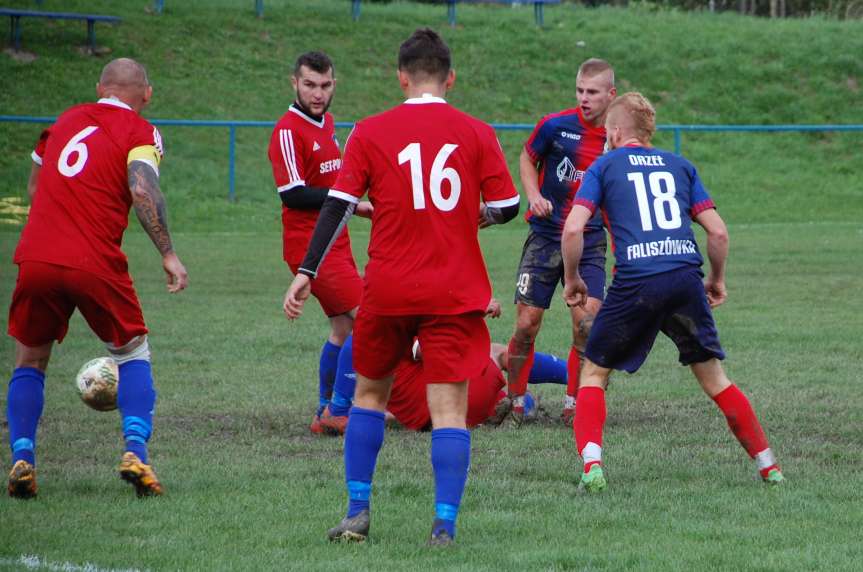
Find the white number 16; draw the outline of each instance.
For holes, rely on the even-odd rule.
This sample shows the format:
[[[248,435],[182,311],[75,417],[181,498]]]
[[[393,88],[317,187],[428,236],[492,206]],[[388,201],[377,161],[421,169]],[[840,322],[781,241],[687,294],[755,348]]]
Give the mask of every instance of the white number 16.
[[[451,211],[457,204],[460,196],[461,182],[458,172],[452,167],[445,167],[445,163],[458,146],[454,144],[444,144],[436,156],[431,169],[429,181],[429,189],[432,202],[437,209],[446,212]],[[420,143],[409,143],[398,155],[399,165],[410,162],[413,205],[416,211],[426,209]],[[441,189],[444,179],[450,182],[450,194],[448,198],[444,198]]]

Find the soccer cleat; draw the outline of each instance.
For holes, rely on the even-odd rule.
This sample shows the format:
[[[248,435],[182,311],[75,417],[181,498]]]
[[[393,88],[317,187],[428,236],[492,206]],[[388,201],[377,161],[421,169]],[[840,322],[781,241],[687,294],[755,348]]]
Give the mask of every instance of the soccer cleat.
[[[560,418],[564,425],[568,427],[572,427],[574,421],[575,413],[575,407],[565,407],[562,411]]]
[[[502,394],[496,403],[493,415],[487,419],[486,423],[490,425],[497,426],[501,425],[505,419],[509,416],[513,406],[512,401],[509,397],[504,394]]]
[[[426,545],[432,547],[443,546],[450,546],[454,545],[454,540],[443,526],[439,524],[438,520],[436,519],[433,525],[431,535]]]
[[[8,493],[10,497],[22,499],[36,498],[37,494],[36,471],[33,465],[23,460],[18,460],[11,469],[8,482]]]
[[[134,486],[138,497],[159,496],[163,494],[163,488],[156,475],[151,465],[144,464],[133,452],[126,452],[123,456],[119,469],[120,477]]]
[[[330,542],[355,542],[360,543],[365,541],[368,536],[370,524],[370,514],[369,510],[364,510],[352,517],[345,517],[336,527],[329,529],[327,534]]]
[[[315,415],[312,422],[309,427],[311,433],[319,435],[324,433],[324,430],[320,422],[320,415],[316,414]]]
[[[345,433],[349,417],[347,416],[334,416],[330,414],[329,408],[325,408],[320,418],[320,424],[323,433],[334,436],[341,436]]]
[[[772,469],[768,472],[766,476],[762,477],[763,482],[769,485],[774,486],[781,484],[785,480],[781,471],[778,467]]]
[[[605,489],[607,484],[601,464],[594,464],[587,473],[582,473],[578,488],[579,492],[585,492],[591,494],[599,493]]]

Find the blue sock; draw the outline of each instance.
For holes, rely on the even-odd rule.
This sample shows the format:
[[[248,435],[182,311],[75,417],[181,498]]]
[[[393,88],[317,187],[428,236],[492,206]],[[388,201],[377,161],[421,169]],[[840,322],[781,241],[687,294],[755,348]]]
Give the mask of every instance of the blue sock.
[[[470,432],[464,429],[448,428],[432,430],[431,458],[435,479],[435,508],[436,516],[434,525],[435,531],[443,527],[453,539],[455,536],[455,523],[458,513],[461,499],[466,483],[470,461]]]
[[[342,348],[328,341],[326,341],[321,350],[319,365],[319,404],[318,415],[322,412],[323,408],[329,403],[333,390],[333,386],[336,374],[337,364],[340,351]]]
[[[19,460],[23,460],[35,466],[35,448],[37,427],[43,410],[44,400],[44,387],[45,373],[39,369],[27,367],[19,367],[14,370],[8,385],[7,400],[7,416],[13,464]]]
[[[133,453],[138,456],[143,463],[148,464],[147,443],[152,432],[152,420],[156,398],[156,394],[153,385],[150,362],[143,360],[133,360],[119,365],[119,378],[117,402],[122,419],[122,427],[125,444],[125,450]]]
[[[557,357],[550,354],[535,352],[533,365],[529,373],[528,383],[532,384],[545,383],[550,383],[567,385],[567,362]]]
[[[339,354],[332,397],[330,404],[330,413],[335,416],[345,416],[349,413],[354,395],[356,382],[356,374],[353,368],[352,351],[352,336],[348,336]]]
[[[344,456],[347,486],[349,496],[348,517],[352,517],[362,511],[370,509],[370,500],[371,486],[377,458],[384,440],[385,420],[384,412],[353,407],[351,410],[344,441]]]

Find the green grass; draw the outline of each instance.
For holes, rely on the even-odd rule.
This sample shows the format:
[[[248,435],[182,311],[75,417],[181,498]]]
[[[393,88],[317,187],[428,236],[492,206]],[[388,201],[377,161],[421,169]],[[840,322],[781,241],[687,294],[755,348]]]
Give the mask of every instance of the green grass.
[[[317,355],[327,327],[314,302],[296,324],[286,322],[279,305],[291,275],[281,260],[278,208],[266,159],[267,129],[239,131],[237,204],[227,203],[226,132],[218,129],[164,128],[168,154],[162,173],[176,245],[191,274],[190,289],[177,297],[165,294],[157,254],[133,222],[125,244],[149,326],[159,397],[151,455],[168,495],[140,503],[114,474],[121,447],[117,414],[91,412],[78,401],[72,381],[79,365],[105,351],[78,315],[51,362],[39,442],[40,499],[25,504],[0,497],[0,569],[19,569],[18,557],[31,553],[47,563],[158,570],[349,569],[543,570],[856,569],[862,555],[858,530],[863,519],[863,398],[859,392],[863,306],[859,295],[863,209],[858,173],[863,171],[860,134],[784,135],[714,134],[684,135],[684,152],[695,162],[731,227],[730,301],[716,313],[730,374],[751,397],[789,480],[784,488],[769,491],[755,480],[752,465],[664,338],[638,375],[613,377],[605,445],[610,489],[601,499],[575,496],[578,463],[570,431],[551,422],[520,430],[476,430],[473,460],[455,551],[423,550],[432,514],[432,484],[427,434],[389,432],[375,481],[373,539],[369,546],[329,546],[323,533],[341,518],[345,503],[340,441],[312,438],[306,429],[316,400]],[[298,51],[324,47],[334,56],[340,84],[333,110],[338,120],[354,120],[401,101],[393,72],[396,46],[417,24],[435,25],[453,46],[459,79],[450,101],[486,120],[532,123],[543,114],[571,105],[576,66],[585,57],[602,56],[614,63],[621,89],[641,89],[657,103],[661,123],[860,123],[863,38],[861,23],[814,19],[773,22],[728,15],[557,7],[546,10],[547,30],[535,30],[531,10],[460,5],[458,29],[446,29],[443,6],[364,3],[361,23],[350,23],[348,1],[267,1],[265,19],[255,19],[250,0],[172,1],[161,18],[145,12],[146,1],[46,0],[43,8],[120,14],[123,25],[98,27],[99,42],[146,62],[157,91],[148,118],[276,119],[289,103],[287,69]],[[25,21],[24,46],[39,55],[31,64],[0,55],[0,110],[5,114],[51,115],[93,96],[93,84],[105,59],[80,55],[83,24]],[[20,205],[38,126],[0,124],[0,300],[10,300],[16,269],[9,263],[23,216]],[[489,270],[506,315],[489,323],[493,340],[506,342],[513,328],[512,281],[526,227],[520,221],[481,234]],[[546,317],[537,348],[560,355],[568,352],[568,314],[559,300]],[[358,261],[363,264],[369,225],[355,220],[352,229]],[[504,148],[513,162],[526,133],[502,133]],[[561,387],[539,389],[553,416],[561,408]],[[12,340],[0,340],[0,369],[11,370]],[[1,446],[0,466],[8,466],[8,448]],[[9,7],[31,7],[29,0],[12,0]]]

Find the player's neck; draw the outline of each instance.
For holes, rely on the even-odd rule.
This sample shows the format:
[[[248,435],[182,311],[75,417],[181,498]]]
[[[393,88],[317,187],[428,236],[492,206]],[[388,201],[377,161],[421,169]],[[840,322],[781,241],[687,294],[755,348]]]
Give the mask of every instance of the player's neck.
[[[323,115],[317,115],[313,114],[310,110],[300,103],[299,100],[294,100],[293,104],[296,108],[308,117],[314,120],[319,122],[323,120]]]
[[[643,147],[647,148],[651,147],[651,145],[642,141],[635,137],[631,137],[621,142],[620,147]]]
[[[414,84],[410,84],[403,90],[407,99],[412,99],[416,98],[429,97],[445,98],[447,90],[445,84],[430,82],[431,83]]]

